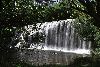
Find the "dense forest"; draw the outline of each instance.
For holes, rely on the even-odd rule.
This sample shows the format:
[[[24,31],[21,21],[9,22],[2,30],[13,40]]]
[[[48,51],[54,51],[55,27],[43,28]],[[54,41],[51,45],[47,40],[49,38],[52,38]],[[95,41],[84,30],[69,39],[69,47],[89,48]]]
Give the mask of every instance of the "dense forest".
[[[34,1],[35,0],[1,0],[0,3],[0,64],[4,63],[3,64],[3,65],[7,64],[8,65],[13,63],[7,63],[8,61],[7,56],[9,56],[18,50],[14,47],[17,43],[19,41],[15,40],[17,42],[12,42],[12,39],[15,35],[15,30],[22,31],[24,30],[21,28],[27,25],[34,25],[34,29],[38,29],[37,28],[36,24],[38,23],[42,23],[46,22],[62,20],[71,19],[76,19],[75,25],[74,25],[80,37],[85,38],[87,40],[92,42],[91,48],[91,53],[92,57],[88,58],[78,58],[74,60],[78,63],[83,63],[88,60],[91,61],[86,64],[89,64],[85,66],[81,66],[81,64],[78,66],[75,67],[99,67],[100,65],[99,66],[98,64],[100,61],[100,18],[100,1],[98,0],[62,0],[61,2],[55,3],[54,4],[52,0],[43,0],[45,1],[40,0],[36,0],[35,2],[37,2],[35,5]],[[27,67],[31,67],[31,65],[27,66],[29,65],[22,63],[15,63],[15,67],[25,67],[24,64]],[[39,36],[36,41],[38,42],[39,38]],[[73,67],[73,64],[76,65],[73,63],[71,67]],[[58,67],[64,67],[62,66],[57,66]],[[52,64],[50,67],[53,67]],[[54,65],[54,67],[56,66],[57,65]],[[42,66],[45,67],[45,66],[46,65]],[[46,66],[49,67],[48,65]],[[13,59],[12,61],[14,61]],[[3,67],[5,67],[4,65]]]

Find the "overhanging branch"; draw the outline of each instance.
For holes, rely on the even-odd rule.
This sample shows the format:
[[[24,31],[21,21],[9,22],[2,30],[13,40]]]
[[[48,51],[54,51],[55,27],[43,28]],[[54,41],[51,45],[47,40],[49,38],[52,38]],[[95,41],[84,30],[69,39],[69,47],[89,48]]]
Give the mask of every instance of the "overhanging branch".
[[[86,14],[90,14],[85,10],[83,10],[78,7],[77,6],[73,0],[72,1],[72,2],[75,6],[76,7],[72,6],[70,6],[74,9],[80,11]]]
[[[73,9],[80,11],[86,14],[90,14],[85,10],[83,10],[77,7],[72,6]]]
[[[72,6],[72,8],[79,11],[89,15],[92,17],[94,17],[98,15],[96,13],[92,13],[85,10],[83,10],[77,7]]]
[[[76,8],[77,6],[73,0],[71,1],[75,6]]]

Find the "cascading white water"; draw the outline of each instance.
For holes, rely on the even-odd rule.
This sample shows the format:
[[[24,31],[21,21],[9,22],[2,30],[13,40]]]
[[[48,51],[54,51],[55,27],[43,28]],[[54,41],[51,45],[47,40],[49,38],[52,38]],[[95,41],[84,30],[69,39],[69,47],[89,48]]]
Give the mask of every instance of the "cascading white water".
[[[53,50],[58,51],[69,52],[83,54],[83,53],[88,54],[90,53],[90,48],[91,42],[89,41],[85,41],[79,37],[77,33],[75,32],[75,28],[73,26],[75,20],[69,19],[60,21],[55,21],[48,23],[48,22],[42,25],[41,28],[45,33],[46,36],[45,41],[45,45],[43,50]]]
[[[51,50],[58,51],[69,52],[83,54],[90,54],[90,50],[91,42],[89,41],[85,41],[78,36],[77,32],[76,32],[74,27],[73,26],[75,20],[73,19],[69,19],[65,20],[57,21],[50,22],[46,22],[41,25],[39,30],[38,31],[43,33],[46,37],[45,36],[45,41],[46,42],[42,43],[39,44],[43,46],[39,46],[35,47],[38,49],[41,49],[42,47],[42,50]],[[31,29],[33,28],[32,25],[28,25],[28,28],[26,25],[25,30],[26,28],[27,32],[29,32],[28,38],[28,42],[31,46],[31,48],[35,48],[33,47],[37,44],[34,44],[34,42],[32,42],[32,36],[35,36],[35,33],[38,32]],[[21,34],[22,40],[23,38]],[[19,45],[19,44],[20,43],[16,44]],[[24,33],[25,35],[25,32]]]

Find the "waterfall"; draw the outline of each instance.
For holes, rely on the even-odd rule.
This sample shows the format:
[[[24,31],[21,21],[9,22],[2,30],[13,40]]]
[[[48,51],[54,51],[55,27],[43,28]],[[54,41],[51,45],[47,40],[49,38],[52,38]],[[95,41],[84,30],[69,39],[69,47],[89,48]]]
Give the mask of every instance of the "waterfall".
[[[81,38],[80,38],[75,30],[75,28],[73,26],[75,20],[69,19],[60,21],[55,21],[48,23],[48,22],[42,25],[41,28],[45,33],[46,37],[45,39],[45,43],[44,50],[52,50],[59,51],[68,52],[79,53],[83,53],[81,54],[85,53],[88,54],[90,53],[89,49],[90,49],[91,42],[89,41],[85,41]]]
[[[26,43],[30,44],[31,45],[29,49],[34,48],[40,49],[43,50],[52,50],[56,51],[69,52],[73,53],[86,54],[90,54],[90,50],[91,42],[89,41],[85,41],[80,37],[79,36],[77,32],[76,33],[74,26],[73,28],[74,22],[76,20],[72,19],[68,19],[66,20],[54,21],[50,22],[46,22],[41,25],[42,24],[38,24],[37,27],[41,28],[37,31],[32,29],[33,27],[33,25],[29,25],[24,27],[25,30],[29,33],[27,37],[28,37],[28,41]],[[31,41],[34,41],[31,39],[35,36],[36,32],[42,33],[45,37],[45,41],[41,43],[41,42],[37,44],[33,44],[35,43]],[[25,32],[21,34],[22,40],[24,36],[22,38],[22,34],[25,34]],[[20,43],[16,44],[19,45],[19,44]],[[38,45],[40,46],[37,46]]]

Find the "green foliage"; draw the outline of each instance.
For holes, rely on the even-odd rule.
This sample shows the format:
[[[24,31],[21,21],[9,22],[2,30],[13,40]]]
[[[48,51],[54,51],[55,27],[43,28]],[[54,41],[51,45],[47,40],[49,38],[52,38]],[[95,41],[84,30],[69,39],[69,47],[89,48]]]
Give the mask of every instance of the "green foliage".
[[[76,1],[72,0],[72,15],[73,13],[72,17],[77,19],[74,26],[75,26],[76,30],[76,31],[80,37],[84,39],[92,42],[92,46],[91,44],[93,51],[92,52],[96,57],[96,54],[99,58],[100,56],[100,52],[99,54],[100,50],[99,47],[100,49],[100,31],[99,24],[100,26],[99,21],[99,20],[95,18],[99,18],[99,15],[98,17],[99,13],[98,15],[99,12],[97,9],[99,7],[96,7],[95,3],[97,2],[94,1],[91,2],[91,7],[90,4],[88,4],[84,2],[82,4],[81,0],[74,0]],[[97,6],[98,6],[100,5],[98,1],[97,0],[98,4]],[[96,13],[96,11],[98,11],[98,13]],[[94,4],[92,3],[94,2]],[[97,14],[98,14],[97,16],[96,14]]]
[[[18,27],[22,26],[20,27],[31,24],[36,24],[38,21],[38,23],[40,22],[49,21],[61,19],[65,19],[69,18],[68,11],[66,8],[66,5],[65,7],[64,3],[59,4],[55,5],[53,6],[55,7],[43,5],[39,6],[41,5],[35,5],[33,2],[33,0],[11,0],[7,1],[3,0],[2,3],[2,7],[0,13],[0,20],[2,27],[14,26]]]
[[[6,50],[7,49],[9,48],[10,44],[8,43],[10,43],[12,39],[10,38],[14,36],[14,29],[12,28],[1,28],[0,31],[0,47]]]
[[[4,0],[1,2],[3,3],[2,10],[0,12],[0,21],[2,25],[2,26],[6,27],[11,26],[18,26],[16,27],[21,26],[23,26],[28,24],[32,24],[33,23],[35,18],[33,18],[34,16],[34,12],[35,14],[36,10],[33,10],[37,8],[32,4],[32,0],[11,0],[7,2]]]
[[[74,25],[78,34],[84,39],[85,37],[85,39],[90,41],[95,38],[93,38],[95,35],[96,31],[96,27],[94,26],[90,23],[91,21],[92,20],[87,20],[86,18],[86,20],[83,18],[78,18],[78,21],[77,19]]]
[[[72,9],[77,10],[79,12],[85,13],[86,14],[93,18],[95,22],[93,22],[93,26],[94,25],[99,28],[100,28],[100,22],[99,24],[100,20],[99,17],[100,19],[100,7],[99,9],[100,5],[100,1],[96,0],[71,0],[72,4]],[[90,23],[91,23],[91,22],[90,21]]]
[[[34,29],[36,29],[36,24],[38,23],[42,23],[46,21],[60,20],[64,20],[68,18],[70,18],[70,13],[69,8],[66,7],[66,3],[64,2],[58,3],[60,4],[55,4],[51,6],[43,5],[39,6],[41,5],[35,5],[33,2],[33,0],[13,0],[5,1],[7,0],[2,0],[1,2],[2,4],[0,12],[0,26],[1,24],[0,29],[1,29],[0,32],[0,45],[2,45],[2,47],[7,46],[7,48],[10,44],[10,41],[11,43],[13,36],[14,38],[14,33],[15,31],[13,27],[16,27],[16,31],[17,29],[20,30],[21,30],[21,26],[22,28],[23,26],[32,24],[34,25]],[[39,39],[38,34],[35,41],[37,41]]]

